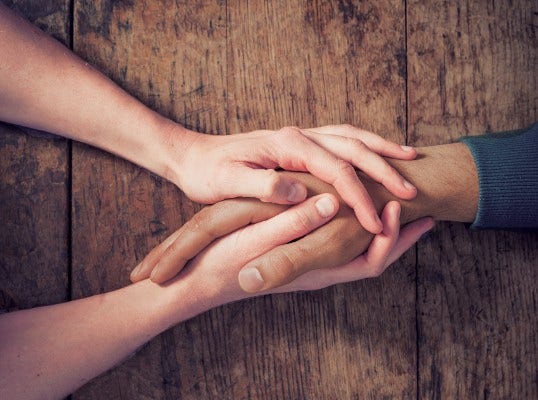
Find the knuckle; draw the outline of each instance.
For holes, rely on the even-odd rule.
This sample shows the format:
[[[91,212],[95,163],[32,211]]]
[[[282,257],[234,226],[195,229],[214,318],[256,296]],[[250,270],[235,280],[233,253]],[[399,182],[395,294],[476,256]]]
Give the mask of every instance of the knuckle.
[[[264,187],[262,191],[263,195],[262,199],[266,200],[271,198],[277,193],[281,178],[277,171],[270,169],[272,170],[267,170],[266,174],[266,178]]]
[[[306,212],[301,210],[297,210],[293,215],[291,225],[296,232],[301,233],[305,233],[309,231],[315,225],[315,221],[313,217]]]
[[[355,171],[351,164],[342,159],[338,159],[337,162],[336,167],[337,175],[337,179],[346,178],[348,178],[356,175]]]
[[[301,130],[297,127],[293,126],[287,126],[280,129],[277,133],[278,133],[275,138],[280,143],[287,143],[300,141],[305,139],[303,135]]]
[[[211,215],[213,211],[212,207],[206,207],[200,212],[196,214],[191,218],[187,224],[186,228],[190,231],[194,232],[198,232],[203,229],[203,225],[204,225],[206,220],[211,219]]]
[[[345,131],[349,132],[353,132],[355,129],[356,128],[352,125],[347,123],[345,124],[340,125],[340,128]]]
[[[273,275],[276,281],[275,283],[283,283],[291,279],[295,276],[296,266],[295,259],[286,251],[282,249],[282,250],[274,254],[271,260],[271,266],[273,271]]]
[[[284,135],[292,135],[290,136],[296,135],[300,135],[302,134],[300,128],[299,128],[295,126],[285,126],[280,129],[279,132],[280,133]]]
[[[363,141],[362,141],[358,139],[351,139],[353,143],[352,142],[353,151],[359,153],[363,153],[370,150]]]

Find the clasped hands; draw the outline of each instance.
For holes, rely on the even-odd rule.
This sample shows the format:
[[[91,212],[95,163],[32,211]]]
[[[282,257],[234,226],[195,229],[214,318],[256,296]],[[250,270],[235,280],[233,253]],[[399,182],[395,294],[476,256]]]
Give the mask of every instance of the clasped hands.
[[[248,134],[219,138],[225,145],[205,150],[206,156],[196,160],[191,159],[185,165],[220,162],[222,180],[246,196],[254,196],[253,188],[259,187],[258,198],[239,198],[227,199],[206,207],[158,246],[132,271],[131,279],[134,283],[148,278],[160,284],[183,280],[189,281],[192,288],[202,292],[217,305],[256,294],[319,289],[333,284],[377,276],[433,226],[432,218],[421,218],[400,229],[400,204],[393,200],[398,196],[411,200],[417,192],[382,156],[406,160],[415,159],[416,151],[387,141],[376,135],[345,125],[303,130],[288,128],[280,132],[259,131]],[[298,159],[303,160],[301,166],[290,157],[279,161],[249,160],[248,148],[261,140],[265,141],[262,151],[267,151],[273,158],[280,141],[291,139],[297,147]],[[182,185],[191,198],[211,202],[228,196],[218,188],[227,186],[222,182],[206,183],[196,196],[184,181]],[[375,219],[367,212],[360,213],[362,206],[381,214],[382,231],[376,234]],[[315,143],[332,152],[330,156],[307,144],[297,135],[304,135]],[[228,161],[227,154],[239,155],[239,146],[243,146],[246,160]],[[307,173],[267,170],[278,166],[288,170],[313,172],[325,181]],[[351,164],[364,172],[349,174]],[[184,158],[201,156],[192,150]],[[320,164],[307,161],[320,158],[325,162]],[[291,186],[296,199],[289,199]],[[292,204],[305,198],[300,204]],[[315,156],[307,157],[313,151]]]

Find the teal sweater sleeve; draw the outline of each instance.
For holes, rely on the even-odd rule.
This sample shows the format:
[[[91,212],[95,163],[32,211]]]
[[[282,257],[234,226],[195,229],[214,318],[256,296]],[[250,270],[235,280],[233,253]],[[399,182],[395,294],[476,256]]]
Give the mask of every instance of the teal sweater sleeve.
[[[479,181],[479,201],[477,214],[472,226],[479,229],[506,228],[538,228],[538,122],[524,130],[479,136],[464,137],[459,140],[468,146],[474,159],[478,173]]]

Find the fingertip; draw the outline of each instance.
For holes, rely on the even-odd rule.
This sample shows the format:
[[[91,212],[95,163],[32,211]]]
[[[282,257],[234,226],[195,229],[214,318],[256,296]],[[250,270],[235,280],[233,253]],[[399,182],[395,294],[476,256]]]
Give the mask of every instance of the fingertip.
[[[307,196],[307,190],[304,184],[297,182],[295,182],[290,184],[286,192],[287,192],[287,201],[291,203],[297,203],[301,202],[305,200]]]
[[[161,264],[157,264],[153,269],[150,274],[149,279],[154,283],[159,284],[164,282],[161,275],[162,275],[161,270],[163,269]]]
[[[329,193],[324,193],[326,194],[319,195],[317,200],[315,202],[315,207],[322,218],[330,218],[334,216],[338,212],[339,206],[339,202],[335,196]]]
[[[402,156],[402,158],[408,160],[416,158],[417,154],[416,150],[414,147],[405,145],[400,145],[401,152]]]
[[[423,224],[424,233],[428,232],[429,231],[435,227],[435,222],[434,218],[430,217],[427,217],[422,220],[424,220]]]
[[[395,201],[390,201],[385,207],[382,214],[383,227],[383,234],[387,236],[392,235],[399,232],[400,220],[401,210],[401,206],[399,202]]]
[[[131,272],[129,278],[132,283],[135,283],[139,280],[140,276],[140,272],[142,269],[142,264],[144,263],[139,263]]]
[[[299,203],[305,200],[307,196],[307,190],[305,185],[299,182],[273,171],[268,174],[270,176],[264,185],[265,189],[258,193],[254,193],[254,196],[265,202],[269,202],[279,204],[294,204]]]
[[[401,212],[401,206],[399,202],[395,201],[390,201],[385,207],[384,214],[386,209],[389,219],[388,218],[387,222],[391,221],[390,217],[392,216],[393,217],[399,221],[400,216]]]
[[[255,293],[261,290],[264,286],[265,282],[260,272],[257,268],[248,266],[239,271],[238,278],[239,284],[242,290],[248,293]]]
[[[367,231],[375,235],[376,235],[383,232],[383,224],[381,220],[377,214],[373,215],[374,216],[369,217],[369,221],[363,222],[365,221],[361,221],[361,217],[356,213],[358,218],[359,218],[359,221]]]

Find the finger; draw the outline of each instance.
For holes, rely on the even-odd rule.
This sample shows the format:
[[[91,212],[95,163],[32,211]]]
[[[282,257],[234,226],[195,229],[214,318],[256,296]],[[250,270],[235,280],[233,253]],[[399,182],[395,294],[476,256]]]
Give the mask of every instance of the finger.
[[[364,142],[370,149],[383,156],[399,159],[408,160],[414,159],[417,154],[415,149],[410,146],[400,145],[392,141],[388,140],[377,134],[349,125],[331,125],[327,126],[306,129],[309,131],[325,135],[334,135],[343,136],[360,140]]]
[[[359,168],[370,177],[384,186],[392,193],[397,196],[404,199],[411,199],[415,197],[417,193],[417,189],[403,177],[382,157],[373,151],[360,140],[333,135],[322,135],[314,133],[305,133],[310,139],[335,155]]]
[[[182,228],[180,228],[161,243],[153,249],[146,256],[131,272],[130,277],[131,282],[135,283],[144,279],[148,278],[154,266],[156,265],[162,254],[170,245],[170,244],[174,242],[181,232]]]
[[[272,136],[275,145],[274,153],[279,161],[279,165],[287,170],[298,171],[308,171],[313,175],[333,186],[347,204],[354,209],[356,216],[363,227],[374,234],[382,231],[382,225],[369,194],[358,178],[354,169],[351,164],[333,155],[303,135],[299,129],[293,128],[284,128],[279,131],[279,135]]]
[[[384,226],[388,225],[392,232],[387,236],[385,230],[383,234],[376,235],[367,253],[379,252],[373,258],[378,260],[369,262],[377,262],[380,267],[378,271],[374,271],[372,264],[368,263],[363,254],[347,264],[328,268],[323,268],[310,271],[298,277],[289,284],[274,289],[270,292],[286,292],[300,290],[314,290],[323,288],[340,283],[350,282],[378,275],[394,262],[420,239],[420,237],[434,226],[434,220],[429,217],[420,219],[406,225],[400,229],[399,235],[396,235],[397,230],[390,227],[398,219],[389,216],[389,220],[384,220]],[[371,248],[374,244],[378,246],[376,251]]]
[[[338,209],[338,200],[332,194],[324,194],[313,197],[268,221],[257,227],[253,225],[253,231],[249,232],[250,236],[257,236],[259,243],[266,243],[269,239],[272,245],[266,251],[276,246],[304,236],[328,221],[335,215]],[[245,267],[239,272],[238,277],[239,283],[243,290],[250,293],[260,291],[266,286],[265,277],[257,268],[249,268]]]
[[[162,283],[173,277],[183,268],[186,263],[216,239],[247,225],[267,219],[283,211],[284,207],[271,204],[262,204],[254,200],[240,199],[242,200],[227,200],[205,208],[198,213],[154,250],[144,259],[137,270],[132,272],[131,279],[137,281],[150,277],[155,283]]]
[[[257,169],[245,165],[231,169],[228,174],[232,185],[237,196],[257,198],[264,202],[280,204],[294,204],[305,200],[307,193],[306,187],[301,183],[291,177],[283,175],[272,169]]]
[[[383,233],[376,235],[370,244],[367,252],[342,265],[326,268],[321,268],[309,271],[298,277],[289,284],[276,289],[276,292],[294,290],[307,290],[318,289],[340,283],[349,282],[370,277],[379,276],[386,269],[387,260],[396,244],[398,239],[399,227],[400,205],[396,202],[390,202],[385,207],[382,214],[384,229]]]
[[[259,285],[257,289],[243,288],[246,292],[253,292],[264,291],[278,287],[292,281],[298,276],[312,270],[345,263],[350,261],[363,251],[371,240],[371,235],[365,232],[356,222],[348,225],[347,219],[339,215],[331,224],[317,230],[293,242],[281,244],[259,254],[243,267],[243,269],[257,270],[263,279],[264,285]],[[359,229],[363,234],[358,237]]]
[[[372,241],[367,251],[364,255],[364,261],[366,268],[363,267],[370,276],[378,276],[384,271],[387,258],[398,239],[400,224],[400,217],[401,207],[399,203],[395,201],[390,201],[385,207],[382,214],[382,219],[384,226],[383,232],[375,237]]]
[[[429,218],[423,218],[407,225],[400,230],[399,227],[399,204],[395,202],[390,202],[385,208],[383,213],[384,231],[382,234],[376,235],[367,252],[349,263],[345,265],[323,271],[324,276],[312,277],[310,279],[316,279],[323,281],[324,287],[340,283],[354,281],[367,278],[371,278],[379,276],[406,251],[415,244],[418,239],[433,226],[433,219]]]
[[[435,223],[432,217],[425,217],[427,218],[422,218],[406,225],[401,229],[399,237],[386,262],[388,266],[401,257],[401,255],[411,248],[423,235],[434,227]]]

